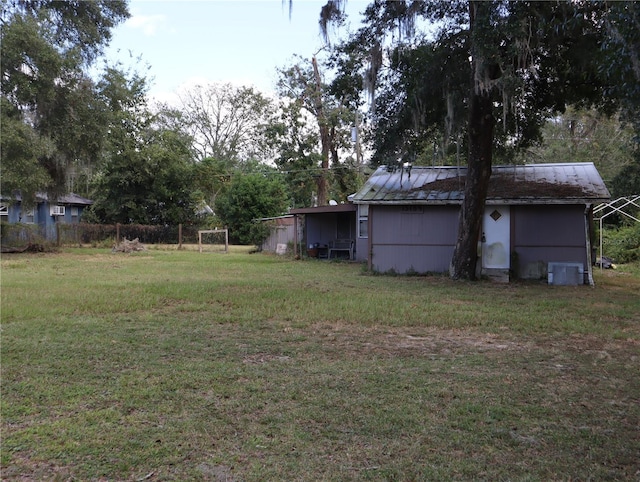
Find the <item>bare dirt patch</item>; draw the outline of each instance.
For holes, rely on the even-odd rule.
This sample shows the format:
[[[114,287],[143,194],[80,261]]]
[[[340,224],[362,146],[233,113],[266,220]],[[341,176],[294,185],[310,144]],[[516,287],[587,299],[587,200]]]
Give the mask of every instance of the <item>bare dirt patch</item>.
[[[520,340],[498,334],[471,332],[467,330],[444,330],[428,328],[422,330],[413,328],[407,329],[374,328],[333,325],[314,325],[313,332],[319,337],[325,339],[333,345],[345,351],[354,351],[359,352],[366,351],[393,356],[407,355],[416,356],[435,354],[466,352],[479,353],[489,351],[503,352],[508,351],[529,351],[536,344],[532,341]]]

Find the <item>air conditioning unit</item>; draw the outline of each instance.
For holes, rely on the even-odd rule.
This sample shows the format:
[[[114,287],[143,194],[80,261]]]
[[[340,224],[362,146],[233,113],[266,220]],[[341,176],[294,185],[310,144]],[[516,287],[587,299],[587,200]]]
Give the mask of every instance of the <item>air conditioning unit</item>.
[[[548,262],[548,285],[580,285],[584,284],[584,267],[582,263],[562,262]]]
[[[52,205],[50,210],[50,214],[53,216],[64,216],[65,214],[65,206],[56,205]]]

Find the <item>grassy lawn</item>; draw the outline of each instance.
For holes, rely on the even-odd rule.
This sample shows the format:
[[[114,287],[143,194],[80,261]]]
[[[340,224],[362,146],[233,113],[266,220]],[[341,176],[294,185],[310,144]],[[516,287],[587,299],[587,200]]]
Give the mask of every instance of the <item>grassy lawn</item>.
[[[369,275],[357,264],[294,260],[236,250],[227,255],[155,250],[125,256],[104,250],[76,249],[54,254],[3,256],[1,262],[2,480],[207,480],[212,481],[317,480],[640,480],[640,266],[621,266],[617,271],[596,272],[596,287],[550,287],[543,283],[455,283],[444,277],[390,277]]]

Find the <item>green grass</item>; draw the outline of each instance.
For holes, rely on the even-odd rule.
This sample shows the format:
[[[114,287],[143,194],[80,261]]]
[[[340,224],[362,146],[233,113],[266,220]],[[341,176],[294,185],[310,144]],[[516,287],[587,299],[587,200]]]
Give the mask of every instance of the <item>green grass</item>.
[[[542,283],[459,283],[443,277],[372,277],[357,264],[294,260],[233,250],[229,255],[153,250],[128,256],[103,250],[75,249],[56,254],[16,255],[2,257],[2,451],[2,480],[570,480],[637,480],[640,473],[640,270],[637,265],[621,266],[617,271],[596,272],[596,287],[550,287]]]

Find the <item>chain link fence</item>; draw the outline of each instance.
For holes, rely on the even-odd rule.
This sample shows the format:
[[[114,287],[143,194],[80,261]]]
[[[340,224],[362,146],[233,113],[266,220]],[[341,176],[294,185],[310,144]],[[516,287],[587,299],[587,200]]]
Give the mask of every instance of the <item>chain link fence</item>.
[[[137,238],[143,244],[198,244],[198,226],[188,225],[167,225],[163,226],[130,224],[115,224],[111,225],[82,223],[66,224],[60,223],[55,225],[53,229],[35,224],[11,223],[2,222],[0,228],[0,242],[4,252],[32,250],[37,251],[42,251],[55,246],[103,246],[114,245],[124,239],[132,240]]]

